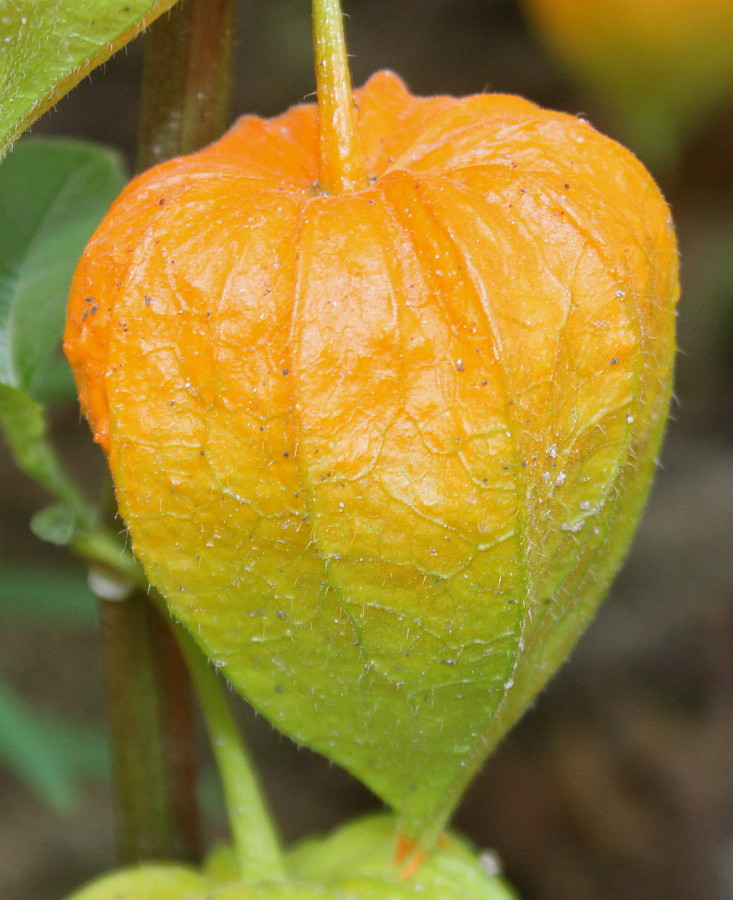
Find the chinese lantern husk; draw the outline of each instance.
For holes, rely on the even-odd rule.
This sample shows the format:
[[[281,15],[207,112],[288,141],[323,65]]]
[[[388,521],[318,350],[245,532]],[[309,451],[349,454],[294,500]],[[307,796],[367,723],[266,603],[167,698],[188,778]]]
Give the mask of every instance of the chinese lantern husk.
[[[650,177],[633,156],[580,121],[509,96],[414,98],[391,73],[379,73],[355,96],[370,188],[328,197],[319,193],[316,108],[298,106],[276,120],[242,119],[223,139],[199,154],[165,164],[133,182],[109,213],[83,257],[72,288],[66,346],[95,435],[108,452],[122,514],[151,582],[232,684],[281,730],[346,767],[401,813],[405,834],[427,842],[438,832],[476,768],[564,659],[604,594],[627,549],[648,490],[669,405],[678,262],[669,211]]]

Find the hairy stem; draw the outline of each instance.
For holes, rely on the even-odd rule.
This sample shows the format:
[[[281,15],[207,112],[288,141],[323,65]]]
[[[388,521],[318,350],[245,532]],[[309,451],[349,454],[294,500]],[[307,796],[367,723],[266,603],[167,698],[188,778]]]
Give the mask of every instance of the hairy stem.
[[[234,849],[242,878],[253,882],[278,880],[284,877],[284,866],[280,844],[252,764],[244,747],[221,683],[208,660],[186,632],[179,627],[177,635],[195,684],[220,775],[230,823]]]
[[[357,127],[357,118],[352,92],[341,9],[339,0],[313,0],[313,34],[319,122],[320,164],[320,189],[330,194],[363,189],[369,184]]]

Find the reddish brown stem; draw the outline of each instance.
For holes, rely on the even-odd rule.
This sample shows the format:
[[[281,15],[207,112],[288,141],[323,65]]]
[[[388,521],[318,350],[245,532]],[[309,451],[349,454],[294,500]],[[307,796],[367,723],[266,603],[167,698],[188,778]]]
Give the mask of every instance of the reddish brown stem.
[[[192,712],[187,675],[175,685],[171,683],[181,665],[178,653],[169,650],[170,630],[143,592],[139,591],[121,602],[100,601],[100,611],[108,680],[114,779],[118,806],[118,842],[121,861],[127,863],[151,859],[172,858],[194,860],[199,857],[200,845],[196,808],[191,806],[194,796],[194,771],[189,749],[193,732]]]
[[[192,152],[216,139],[227,127],[231,85],[231,63],[235,0],[183,0],[170,14],[157,20],[148,31],[142,95],[137,165],[139,171],[175,156]]]

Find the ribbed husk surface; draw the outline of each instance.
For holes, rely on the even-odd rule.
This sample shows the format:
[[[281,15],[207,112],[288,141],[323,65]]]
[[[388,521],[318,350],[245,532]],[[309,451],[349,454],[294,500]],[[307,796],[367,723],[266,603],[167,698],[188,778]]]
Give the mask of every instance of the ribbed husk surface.
[[[439,829],[477,766],[559,665],[591,616],[623,557],[648,491],[669,402],[678,260],[669,212],[650,176],[632,155],[576,118],[547,111],[514,96],[414,98],[391,73],[379,73],[355,96],[371,187],[330,197],[318,192],[317,109],[303,105],[272,121],[244,117],[217,143],[198,154],[167,163],[136,179],[116,202],[83,255],[71,292],[66,347],[95,436],[107,451],[122,514],[150,581],[231,682],[279,728],[347,767],[402,814],[405,833],[427,839]]]

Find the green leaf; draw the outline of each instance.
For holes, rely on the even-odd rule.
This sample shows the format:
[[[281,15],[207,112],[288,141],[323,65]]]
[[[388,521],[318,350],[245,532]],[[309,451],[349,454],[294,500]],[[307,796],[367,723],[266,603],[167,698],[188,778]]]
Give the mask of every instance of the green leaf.
[[[57,353],[64,325],[66,301],[73,271],[84,247],[111,202],[123,188],[126,180],[120,156],[111,150],[79,141],[50,139],[29,139],[20,143],[0,167],[0,384],[25,389],[38,397],[53,391],[53,382],[63,378],[69,383],[68,366],[65,372]]]
[[[0,680],[0,760],[17,774],[40,798],[60,812],[68,812],[77,800],[81,781],[92,777],[99,778],[106,772],[108,761],[106,743],[100,729],[55,723],[31,709],[4,683]]]
[[[60,546],[67,546],[71,541],[76,530],[76,517],[73,509],[67,504],[60,503],[52,505],[41,510],[32,517],[31,524],[31,529],[36,536],[45,541]]]
[[[57,570],[17,565],[0,561],[0,620],[30,621],[55,626],[80,627],[89,628],[96,625],[97,620],[95,603],[84,570],[70,568]]]
[[[30,387],[30,394],[43,404],[50,407],[57,406],[62,403],[71,403],[76,401],[77,395],[76,385],[69,365],[59,345],[52,353],[43,366],[38,369],[31,382]]]
[[[114,0],[0,0],[0,95],[4,99],[0,108],[0,154],[4,151],[26,128],[96,67],[131,40],[156,18],[174,5],[175,0],[126,0],[125,4]]]
[[[82,250],[112,200],[124,186],[125,178],[120,157],[113,151],[81,142],[65,140],[29,140],[21,143],[0,168],[0,422],[18,467],[48,490],[63,505],[52,514],[45,511],[36,521],[36,532],[55,543],[70,543],[77,528],[88,528],[95,520],[92,512],[61,466],[47,433],[46,412],[37,399],[70,395],[70,372],[60,356],[60,341],[64,325],[66,300],[73,271]]]
[[[95,517],[87,504],[63,470],[48,437],[45,410],[23,390],[0,384],[0,431],[4,432],[16,463],[20,469],[39,483],[67,507],[78,525],[86,529],[92,525]]]

